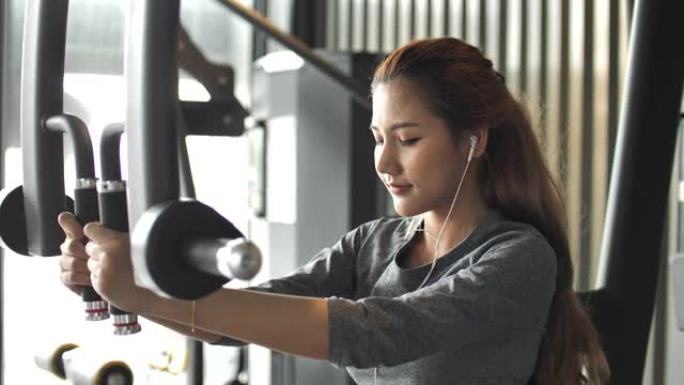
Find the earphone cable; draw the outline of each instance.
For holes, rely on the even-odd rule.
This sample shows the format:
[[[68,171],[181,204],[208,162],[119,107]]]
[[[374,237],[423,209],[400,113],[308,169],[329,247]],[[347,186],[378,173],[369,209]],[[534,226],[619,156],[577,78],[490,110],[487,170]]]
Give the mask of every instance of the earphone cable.
[[[416,290],[420,289],[427,283],[431,276],[435,268],[438,255],[439,255],[439,245],[440,239],[447,224],[451,215],[456,202],[459,195],[469,167],[471,161],[470,155],[465,167],[455,194],[450,207],[447,217],[442,226],[438,234],[437,239],[435,245],[435,251],[431,265],[430,269],[421,283]]]

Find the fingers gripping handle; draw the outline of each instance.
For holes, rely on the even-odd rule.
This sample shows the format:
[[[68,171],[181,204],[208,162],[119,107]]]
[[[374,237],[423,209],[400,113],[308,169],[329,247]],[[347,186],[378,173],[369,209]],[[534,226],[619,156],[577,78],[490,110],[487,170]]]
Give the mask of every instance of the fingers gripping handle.
[[[114,184],[109,181],[103,181],[100,186],[99,198],[101,222],[107,227],[122,232],[128,232],[128,224],[126,208],[126,198],[125,185],[120,180],[118,184]],[[127,335],[136,333],[141,330],[136,314],[128,313],[110,304],[109,311],[113,315],[114,327],[114,334],[121,335]],[[112,189],[111,185],[116,185],[116,188]]]
[[[98,198],[96,188],[85,186],[80,189],[78,185],[75,191],[75,199],[74,206],[76,218],[82,226],[90,222],[98,221]],[[81,293],[82,299],[85,305],[86,316],[86,320],[93,321],[103,320],[109,318],[108,305],[91,286],[83,286]]]
[[[81,225],[91,222],[98,221],[98,206],[92,144],[87,126],[76,116],[65,114],[58,114],[45,119],[45,128],[49,131],[65,134],[73,144],[76,163],[76,187],[74,193],[75,197],[74,208],[77,219]],[[95,321],[109,318],[107,303],[89,286],[83,286],[82,291],[82,298],[84,302],[87,320]]]
[[[123,124],[112,124],[104,129],[101,144],[101,154],[102,180],[98,186],[98,193],[100,216],[103,225],[111,229],[121,232],[129,232],[128,225],[126,190],[125,182],[121,180],[121,176],[119,160],[119,151],[120,137],[123,132]],[[127,335],[136,333],[141,330],[136,314],[129,313],[110,305],[109,312],[113,315],[114,325],[114,335]]]

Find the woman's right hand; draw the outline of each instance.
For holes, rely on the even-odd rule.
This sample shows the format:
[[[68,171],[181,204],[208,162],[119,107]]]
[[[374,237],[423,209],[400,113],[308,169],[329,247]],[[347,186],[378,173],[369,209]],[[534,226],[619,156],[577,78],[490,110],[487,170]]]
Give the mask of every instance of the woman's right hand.
[[[61,279],[62,283],[75,293],[80,295],[82,286],[92,286],[89,270],[87,264],[89,256],[86,254],[84,242],[85,238],[83,231],[83,227],[79,224],[75,216],[68,212],[63,212],[58,217],[58,222],[66,235],[64,242],[60,246],[61,254],[59,262],[61,271]]]

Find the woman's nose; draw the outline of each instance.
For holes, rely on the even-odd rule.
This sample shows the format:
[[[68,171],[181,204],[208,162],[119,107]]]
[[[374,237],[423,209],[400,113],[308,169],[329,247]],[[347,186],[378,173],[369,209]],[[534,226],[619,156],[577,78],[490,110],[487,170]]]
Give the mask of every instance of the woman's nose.
[[[375,147],[375,163],[376,171],[380,174],[388,174],[393,175],[397,174],[399,170],[399,166],[396,160],[396,155],[390,146],[384,144]]]

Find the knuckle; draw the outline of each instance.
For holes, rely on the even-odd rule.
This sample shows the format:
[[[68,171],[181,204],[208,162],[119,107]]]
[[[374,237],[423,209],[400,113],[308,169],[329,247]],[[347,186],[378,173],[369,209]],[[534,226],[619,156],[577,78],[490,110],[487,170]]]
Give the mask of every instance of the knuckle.
[[[73,274],[70,272],[65,272],[61,273],[61,280],[64,284],[68,285],[72,285],[75,284],[73,277]]]
[[[74,271],[78,270],[81,271],[87,269],[87,265],[85,261],[75,258],[69,258],[71,259],[67,260],[67,265],[70,270],[74,270]]]

